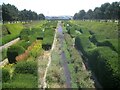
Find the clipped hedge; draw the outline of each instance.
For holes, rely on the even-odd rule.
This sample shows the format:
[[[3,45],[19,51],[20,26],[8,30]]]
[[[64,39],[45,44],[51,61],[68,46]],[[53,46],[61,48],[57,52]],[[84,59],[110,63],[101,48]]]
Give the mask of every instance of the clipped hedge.
[[[54,37],[54,30],[50,28],[50,29],[45,30],[44,35],[43,42],[42,43],[42,47],[44,50],[48,50],[51,49]]]
[[[118,56],[116,52],[111,50],[109,47],[99,47],[91,51],[89,51],[88,57],[90,65],[92,68],[92,69],[96,75],[99,81],[102,85],[104,87],[109,87],[113,88],[113,87],[115,88],[120,86],[120,78],[119,73],[120,75],[119,71],[120,73],[118,61]]]
[[[77,49],[81,50],[84,55],[84,56],[88,58],[88,61],[91,67],[92,67],[92,72],[93,70],[95,74],[98,79],[98,80],[102,85],[102,86],[106,88],[106,87],[110,87],[112,88],[119,87],[120,85],[120,81],[119,83],[120,77],[118,72],[120,72],[118,68],[119,68],[118,60],[118,56],[117,52],[116,52],[110,48],[106,46],[109,46],[105,44],[107,43],[102,43],[104,44],[103,46],[95,47],[93,43],[93,46],[91,42],[90,42],[88,37],[86,36],[87,37],[83,36],[79,36],[77,37],[76,37],[75,41],[75,45],[77,48]]]
[[[6,82],[10,80],[10,74],[8,70],[9,69],[3,68],[2,69],[2,82]]]
[[[20,37],[23,41],[24,40],[28,41],[29,40],[28,37],[31,33],[32,32],[28,29],[25,29],[20,32]]]
[[[10,47],[9,47],[7,51],[7,55],[9,63],[15,63],[16,62],[16,58],[15,60],[16,56],[17,56],[23,53],[24,53],[25,50],[22,46],[14,45]]]
[[[22,62],[18,62],[15,66],[15,73],[19,73],[26,74],[27,73],[32,74],[36,76],[37,76],[37,62],[35,61],[20,61]]]

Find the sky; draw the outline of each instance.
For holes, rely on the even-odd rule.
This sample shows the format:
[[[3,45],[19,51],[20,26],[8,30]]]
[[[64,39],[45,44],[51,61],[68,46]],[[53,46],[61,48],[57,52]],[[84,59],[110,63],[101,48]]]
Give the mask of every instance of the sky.
[[[77,12],[78,12],[83,9],[86,11],[88,11],[90,9],[94,10],[95,7],[100,7],[102,3],[103,4],[107,2],[111,3],[116,1],[120,1],[118,0],[0,0],[0,4],[4,3],[6,4],[10,3],[9,4],[15,5],[19,10],[21,10],[25,9],[34,11],[38,13],[38,14],[42,13],[46,16],[58,16],[67,15],[72,16]]]

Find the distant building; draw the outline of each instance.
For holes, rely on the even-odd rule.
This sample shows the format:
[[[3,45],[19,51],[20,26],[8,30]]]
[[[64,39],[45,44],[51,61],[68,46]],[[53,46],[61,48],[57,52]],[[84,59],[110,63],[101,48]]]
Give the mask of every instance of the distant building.
[[[72,18],[72,16],[46,16],[45,18],[48,20],[71,20]]]

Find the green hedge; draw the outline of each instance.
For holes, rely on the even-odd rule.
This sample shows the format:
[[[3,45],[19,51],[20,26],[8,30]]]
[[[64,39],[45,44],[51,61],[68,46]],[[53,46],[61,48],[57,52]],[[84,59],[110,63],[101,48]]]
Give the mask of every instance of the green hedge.
[[[51,49],[54,38],[54,30],[50,28],[46,30],[45,29],[44,36],[42,44],[42,48],[45,50],[47,50]]]
[[[15,60],[16,56],[17,56],[23,53],[24,53],[25,49],[21,46],[16,45],[12,45],[12,46],[8,48],[7,53],[7,55],[9,63],[15,63],[16,62],[16,58]]]
[[[2,82],[6,82],[10,80],[10,74],[8,69],[4,68],[2,68]]]
[[[99,81],[103,86],[104,87],[109,87],[113,88],[118,87],[120,86],[120,81],[119,83],[120,78],[119,74],[120,75],[119,71],[120,72],[119,68],[118,59],[118,54],[114,51],[113,51],[108,47],[99,47],[93,50],[94,51],[89,51],[88,57],[90,65],[92,68],[92,69],[95,73]]]
[[[26,74],[27,73],[32,74],[36,76],[37,76],[37,62],[35,61],[20,61],[22,62],[18,62],[15,66],[15,73],[19,73]]]
[[[110,48],[106,46],[98,47],[96,47],[93,45],[92,44],[89,40],[90,39],[86,36],[87,37],[83,36],[79,36],[77,37],[76,37],[75,41],[75,45],[78,49],[82,51],[85,57],[86,56],[88,59],[89,63],[92,68],[92,69],[96,75],[99,81],[102,85],[104,87],[119,87],[120,85],[120,81],[119,83],[120,78],[119,74],[120,75],[118,72],[120,72],[118,69],[119,66],[118,61],[118,54]],[[106,45],[105,42],[104,44]]]

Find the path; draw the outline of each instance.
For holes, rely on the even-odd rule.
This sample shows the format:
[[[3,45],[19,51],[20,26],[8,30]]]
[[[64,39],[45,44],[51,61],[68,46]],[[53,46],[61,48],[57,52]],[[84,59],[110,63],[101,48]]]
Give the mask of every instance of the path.
[[[42,72],[44,72],[43,75],[44,73],[42,80],[40,77],[38,83],[39,83],[38,88],[40,88],[40,89],[41,90],[41,88],[43,89],[47,88],[46,77],[48,69],[51,63],[51,53],[53,50],[55,46],[56,40],[56,32],[57,30],[55,28],[55,32],[54,39],[52,47],[50,51],[44,51],[44,54],[42,58],[41,57],[41,55],[38,59],[38,63],[41,63],[41,59],[43,60],[47,60],[48,61],[47,65],[45,69],[46,70]],[[40,76],[41,78],[41,69],[42,68],[38,67],[38,73]]]
[[[64,73],[66,78],[66,86],[67,88],[71,88],[71,79],[69,70],[66,58],[64,51],[61,51],[61,58],[62,62],[61,60],[62,63],[61,63],[64,69]],[[60,44],[61,47],[60,47],[62,50],[63,44],[64,36],[62,32],[62,29],[61,22],[59,22],[58,31],[60,42],[61,46]]]
[[[4,67],[7,63],[8,65],[8,58],[6,58],[6,59],[0,62],[0,67]]]
[[[0,46],[0,51],[1,53],[2,49],[7,48],[12,45],[19,41],[21,39],[19,37],[7,43],[2,46]]]

